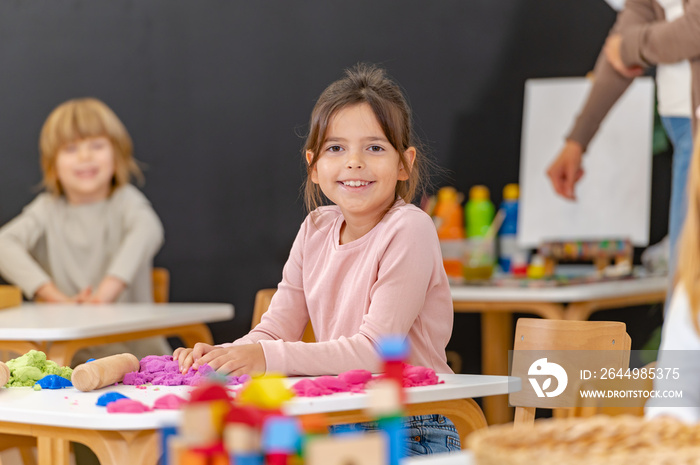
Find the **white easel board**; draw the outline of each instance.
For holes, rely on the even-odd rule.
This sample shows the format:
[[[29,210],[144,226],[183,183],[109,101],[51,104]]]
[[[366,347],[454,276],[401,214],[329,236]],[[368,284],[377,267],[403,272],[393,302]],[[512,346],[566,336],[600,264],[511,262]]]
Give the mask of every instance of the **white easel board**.
[[[654,84],[651,78],[637,78],[612,108],[604,120],[583,157],[584,176],[575,186],[576,202],[569,201],[556,194],[545,172],[562,148],[566,137],[585,102],[592,83],[588,78],[563,78],[531,79],[526,81],[521,148],[520,181],[521,192],[518,223],[518,243],[524,247],[535,247],[544,241],[563,240],[594,240],[618,238],[629,238],[635,246],[648,246],[649,235],[654,92]]]

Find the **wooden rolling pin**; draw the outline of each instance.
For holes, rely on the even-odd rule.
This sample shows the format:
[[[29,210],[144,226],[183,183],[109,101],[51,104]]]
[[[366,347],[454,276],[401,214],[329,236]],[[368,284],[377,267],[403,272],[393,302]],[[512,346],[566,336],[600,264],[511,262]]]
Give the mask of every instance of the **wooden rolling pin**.
[[[0,361],[0,387],[4,386],[8,381],[10,375],[10,371],[8,367],[5,363]]]
[[[97,389],[122,381],[125,374],[130,372],[139,371],[140,366],[139,361],[133,354],[125,353],[106,357],[82,364],[74,369],[72,375],[71,380],[74,387],[82,391],[89,391]]]

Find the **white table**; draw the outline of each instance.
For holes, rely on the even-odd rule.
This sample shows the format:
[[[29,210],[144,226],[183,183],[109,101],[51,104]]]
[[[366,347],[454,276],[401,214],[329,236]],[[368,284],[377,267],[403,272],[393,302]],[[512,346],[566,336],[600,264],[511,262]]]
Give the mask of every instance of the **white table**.
[[[446,454],[439,454],[420,456],[416,456],[404,458],[401,462],[402,465],[475,465],[475,461],[471,452],[467,450],[461,450],[463,451]]]
[[[0,349],[23,353],[33,349],[45,351],[48,358],[61,365],[69,364],[74,354],[81,348],[106,343],[120,342],[154,336],[178,336],[188,347],[197,342],[213,343],[211,332],[205,323],[229,320],[234,316],[233,305],[223,303],[143,303],[94,305],[80,304],[45,304],[28,303],[0,311]]]
[[[666,276],[648,276],[602,282],[538,288],[524,287],[451,285],[451,291],[455,313],[481,312],[482,352],[482,373],[489,375],[508,375],[508,352],[513,346],[513,331],[512,316],[514,312],[531,313],[544,318],[556,319],[587,320],[592,313],[601,310],[664,302],[668,282]],[[512,409],[508,407],[506,397],[490,397],[484,400],[484,410],[489,424],[504,423],[513,420]]]
[[[84,443],[96,453],[102,465],[135,464],[156,464],[159,455],[158,430],[164,426],[179,424],[181,413],[177,411],[156,411],[140,414],[108,414],[106,408],[95,406],[97,398],[106,392],[116,391],[151,406],[158,397],[172,392],[186,399],[193,388],[186,386],[147,386],[145,390],[132,386],[119,385],[90,392],[81,392],[75,389],[34,391],[30,388],[0,388],[0,433],[37,437],[40,465],[65,465],[68,460],[68,440]],[[412,407],[431,406],[438,402],[456,402],[476,397],[515,392],[521,388],[520,379],[500,376],[466,375],[439,375],[444,384],[406,389],[409,415]],[[368,394],[343,393],[315,398],[294,398],[282,409],[291,416],[313,413],[328,413],[330,422],[361,421],[364,417],[349,416],[348,412],[368,406]],[[302,378],[290,378],[285,381],[291,385]],[[345,410],[346,416],[333,416]]]

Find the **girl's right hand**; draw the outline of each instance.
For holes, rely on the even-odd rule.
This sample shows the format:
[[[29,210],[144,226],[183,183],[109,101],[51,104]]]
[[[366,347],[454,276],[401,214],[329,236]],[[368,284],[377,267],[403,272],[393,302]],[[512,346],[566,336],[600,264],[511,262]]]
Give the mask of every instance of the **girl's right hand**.
[[[73,299],[71,299],[64,294],[57,288],[53,282],[48,282],[39,287],[35,293],[33,297],[34,301],[44,303],[66,303],[73,302]]]
[[[216,348],[214,346],[204,343],[196,343],[194,348],[187,348],[181,347],[176,349],[173,353],[173,359],[177,361],[180,369],[181,373],[185,374],[196,360],[197,360],[205,354]]]

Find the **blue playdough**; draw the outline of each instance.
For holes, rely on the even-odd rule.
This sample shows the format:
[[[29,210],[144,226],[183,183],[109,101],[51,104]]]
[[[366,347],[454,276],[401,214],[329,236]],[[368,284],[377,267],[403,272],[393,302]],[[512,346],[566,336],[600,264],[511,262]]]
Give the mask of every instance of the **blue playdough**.
[[[60,376],[56,375],[48,375],[34,383],[40,385],[42,389],[60,389],[73,386],[70,381]]]
[[[99,406],[106,406],[110,403],[118,400],[124,398],[129,398],[121,393],[115,392],[107,392],[98,398],[96,405]]]

